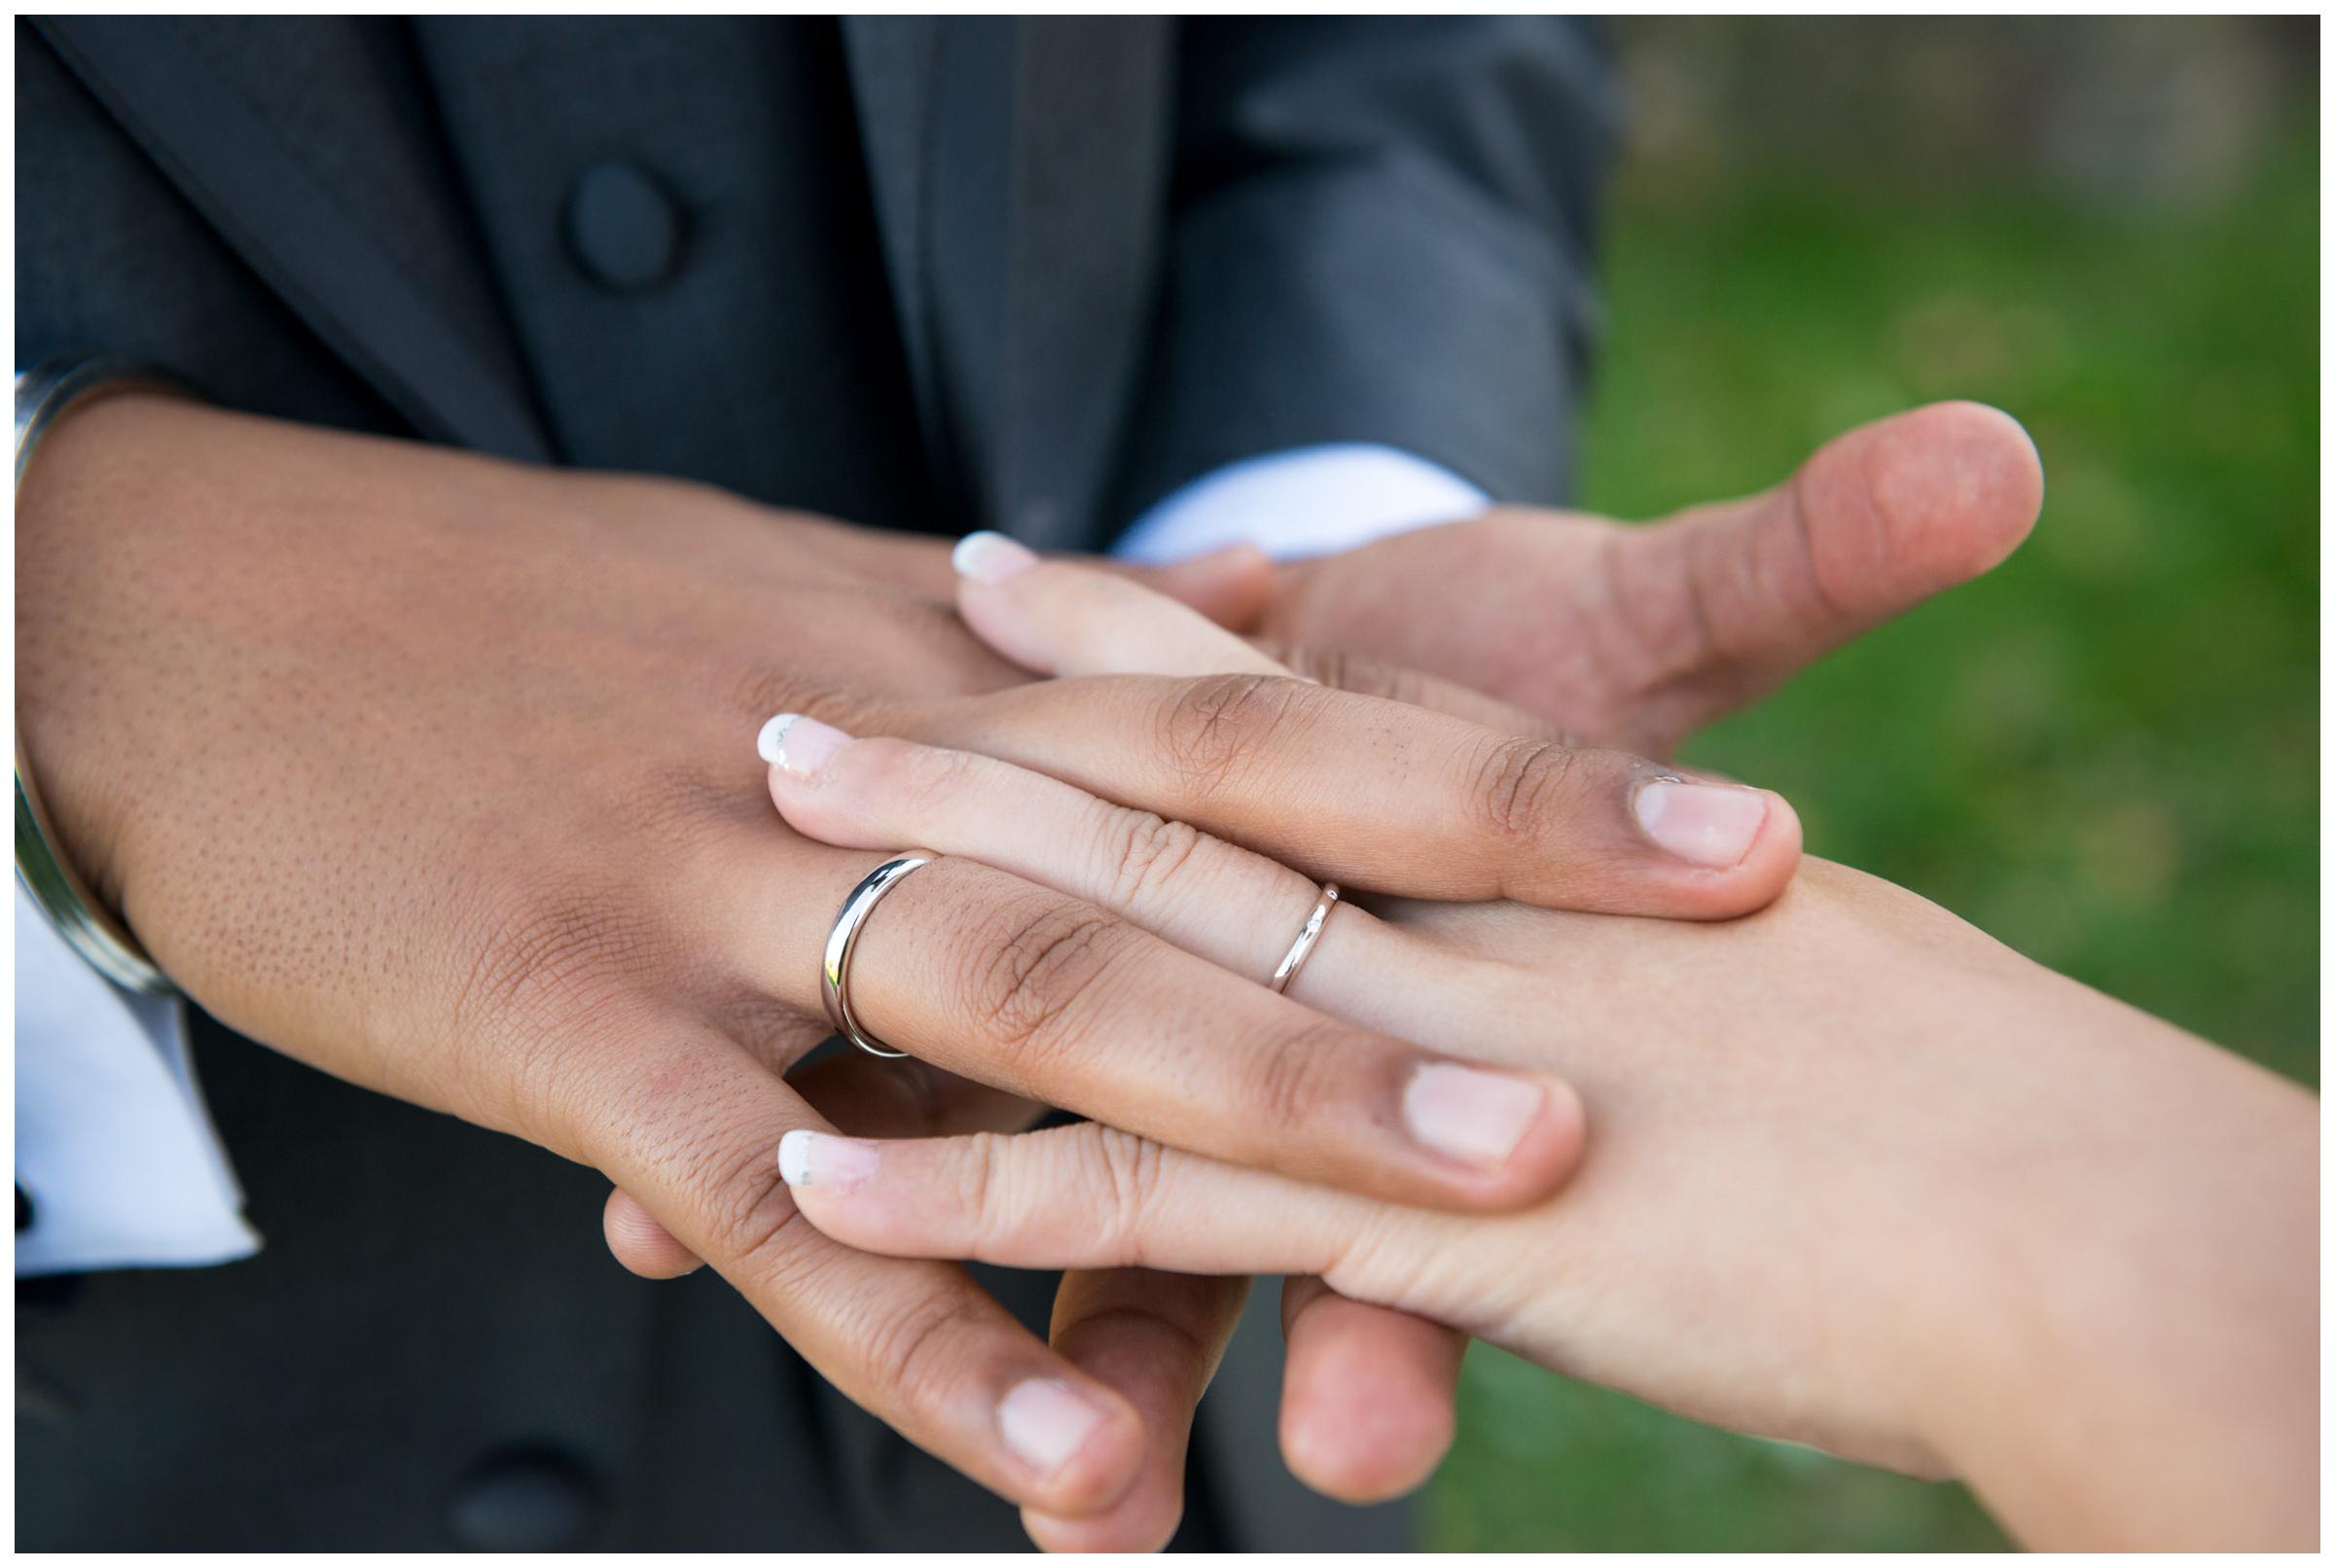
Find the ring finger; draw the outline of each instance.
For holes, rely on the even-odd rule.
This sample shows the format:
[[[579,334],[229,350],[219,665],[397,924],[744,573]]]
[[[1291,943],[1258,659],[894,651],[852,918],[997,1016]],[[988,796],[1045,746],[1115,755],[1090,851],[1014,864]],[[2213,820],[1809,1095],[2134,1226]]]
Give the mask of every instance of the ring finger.
[[[994,758],[887,737],[857,739],[807,716],[773,719],[770,793],[788,824],[808,837],[842,847],[879,849],[913,843],[944,855],[965,856],[1103,909],[1227,971],[1266,983],[1285,959],[1320,896],[1317,883],[1276,862],[1149,812],[1114,804],[1061,780]],[[1362,909],[1340,904],[1284,987],[1284,994],[1307,1003],[1335,997],[1341,1017],[1402,1035],[1409,998],[1431,966],[1451,962],[1414,935],[1387,925]]]
[[[1429,1207],[1517,1208],[1548,1195],[1570,1171],[1581,1143],[1580,1100],[1558,1076],[1464,1063],[1327,1016],[1167,943],[1096,906],[953,855],[902,877],[861,927],[847,980],[854,1012],[877,1038],[949,1071],[1216,1158]],[[744,984],[798,1013],[821,1009],[818,958],[844,892],[875,864],[865,857],[776,833],[740,852],[714,885],[701,921]]]
[[[1782,799],[1609,750],[1560,745],[1539,735],[1300,681],[1257,649],[1140,585],[1066,561],[1041,562],[1008,540],[978,534],[959,545],[959,612],[987,644],[1025,667],[1071,679],[1013,688],[931,713],[903,712],[883,728],[1011,759],[1126,803],[1143,804],[1321,873],[1404,896],[1471,900],[1493,898],[1603,912],[1715,919],[1747,913],[1779,894],[1800,855],[1800,824]],[[1116,717],[1106,729],[1075,721],[1102,707]]]

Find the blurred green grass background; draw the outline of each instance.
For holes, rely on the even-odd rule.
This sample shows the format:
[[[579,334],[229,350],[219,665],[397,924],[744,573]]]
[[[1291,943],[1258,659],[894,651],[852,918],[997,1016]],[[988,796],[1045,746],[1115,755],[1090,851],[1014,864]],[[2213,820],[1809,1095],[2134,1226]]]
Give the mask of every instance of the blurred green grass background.
[[[2002,406],[2027,423],[2046,462],[2048,496],[2035,536],[2000,569],[1837,654],[1768,703],[1699,737],[1688,758],[1785,792],[1804,817],[1810,852],[1858,865],[1922,892],[2030,955],[2317,1087],[2317,1073],[2318,165],[2315,91],[2208,183],[2166,199],[2125,201],[2015,168],[1931,181],[1798,160],[1717,179],[1624,178],[1603,247],[1610,322],[1585,442],[1586,505],[1630,518],[1768,486],[1841,428],[1926,401],[1964,396]],[[1424,1504],[1424,1544],[1438,1550],[1982,1550],[2003,1542],[1964,1493],[1697,1426],[1477,1347],[1466,1364],[1458,1443]]]

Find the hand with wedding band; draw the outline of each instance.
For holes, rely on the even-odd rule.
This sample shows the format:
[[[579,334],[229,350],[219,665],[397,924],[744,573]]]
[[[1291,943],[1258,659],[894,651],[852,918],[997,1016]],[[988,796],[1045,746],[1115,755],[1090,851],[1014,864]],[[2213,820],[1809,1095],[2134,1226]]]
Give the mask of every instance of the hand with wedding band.
[[[1041,741],[1000,725],[988,731],[988,747],[1047,760],[1049,771],[892,738],[856,741],[816,719],[789,713],[772,719],[760,737],[772,796],[791,827],[830,843],[883,853],[827,932],[823,991],[851,1006],[849,1037],[1124,1127],[1138,1123],[1166,1144],[1299,1174],[1305,1147],[1339,1136],[1338,1107],[1328,1102],[1271,1119],[1281,1129],[1262,1148],[1241,1144],[1250,1116],[1239,1088],[1200,1092],[1214,1040],[1255,1038],[1288,1003],[1274,997],[1279,976],[1290,999],[1360,1023],[1368,1032],[1340,1042],[1310,1012],[1312,1044],[1347,1064],[1385,1050],[1371,1016],[1419,1021],[1407,999],[1435,956],[1363,909],[1330,901],[1329,888],[1182,823],[1112,806],[1068,779],[1132,769],[1124,757],[1040,752]],[[983,1062],[955,1034],[928,1030],[901,975],[916,973],[925,942],[904,903],[947,909],[962,898],[932,883],[971,873],[967,854],[1165,940],[1152,965],[1209,1020],[1174,1054],[1148,1052],[1131,1032],[1091,1027],[1115,1044],[1043,1086],[1013,1060]],[[1449,1331],[1302,1284],[1288,1298],[1291,1342],[1284,1441],[1302,1475],[1351,1496],[1383,1495],[1417,1483],[1448,1443],[1456,1345]],[[1117,671],[1150,668],[1280,683],[1290,703],[1336,696],[1287,680],[1269,658],[1180,608],[1163,629],[1155,596],[1117,577],[1031,557],[1004,541],[978,538],[965,549],[959,611],[993,646],[1052,674],[1094,673],[1060,690],[1100,689],[1112,701],[1145,699],[1150,682],[1117,680]],[[1463,1063],[1418,1068],[1403,1087],[1402,1111],[1360,1109],[1350,1125],[1390,1130],[1426,1106],[1467,1127],[1435,1162],[1392,1146],[1339,1168],[1314,1160],[1312,1178],[1405,1203],[1444,1206],[1469,1153],[1496,1164],[1519,1123]],[[1411,859],[1400,835],[1363,832],[1355,841],[1316,839],[1320,867],[1374,888],[1482,896],[1522,880],[1521,862],[1470,870],[1463,834],[1423,814],[1410,835],[1442,834],[1447,850],[1431,867]],[[1418,787],[1438,736],[1468,732],[1465,722],[1389,705],[1377,743],[1380,768]],[[1782,825],[1789,838],[1757,843],[1754,854],[1797,847],[1789,809],[1765,793],[1646,766],[1639,789],[1720,796],[1766,835]],[[1113,1510],[1171,1516],[1178,1472],[1155,1466]],[[1052,1545],[1146,1534],[1132,1520],[1090,1520],[1085,1532],[1040,1517],[1032,1525]],[[1154,776],[1218,824],[1235,802],[1189,789],[1180,773]],[[620,1194],[611,1205],[632,1234],[653,1233]],[[1317,719],[1304,728],[1317,745],[1336,748],[1338,729]],[[1359,809],[1311,784],[1324,815]],[[1242,980],[1229,992],[1208,988],[1208,964]],[[1088,1275],[1066,1288],[1072,1300],[1096,1288]],[[1108,1097],[1084,1092],[1087,1082],[1115,1083]]]
[[[1307,1299],[1374,1303],[1485,1337],[1531,1359],[1709,1420],[1930,1476],[1962,1476],[2022,1538],[2036,1546],[2262,1546],[2309,1540],[2316,1521],[2316,1104],[2291,1085],[2032,964],[1906,891],[1816,861],[1770,909],[1730,924],[1619,920],[1500,904],[1396,904],[1313,924],[1322,903],[1309,873],[1006,761],[890,738],[855,739],[801,721],[771,788],[790,826],[839,846],[916,842],[1085,901],[1234,974],[1258,980],[1298,918],[1320,939],[1291,996],[1358,1027],[1510,1068],[1558,1072],[1582,1086],[1597,1131],[1582,1174],[1556,1197],[1504,1215],[1453,1213],[1424,1193],[1347,1193],[1168,1147],[1106,1124],[883,1142],[793,1131],[779,1157],[803,1214],[836,1239],[881,1254],[1029,1266],[1318,1275]],[[1069,669],[1099,651],[1179,671],[1257,665],[1253,650],[1145,590],[1064,563],[964,592],[964,614],[991,642],[1043,668]],[[1173,844],[1131,878],[1117,846],[1151,838]]]
[[[701,485],[635,476],[554,471],[126,393],[61,419],[27,473],[17,511],[18,736],[52,811],[58,851],[183,991],[227,1025],[316,1069],[547,1147],[623,1187],[607,1224],[618,1256],[650,1273],[708,1262],[842,1391],[976,1480],[1055,1519],[1097,1519],[1170,1468],[1208,1355],[1239,1294],[1202,1283],[1087,1277],[1064,1300],[1072,1330],[1048,1346],[954,1266],[870,1257],[801,1226],[773,1156],[790,1129],[909,1133],[1020,1125],[1042,1100],[1224,1160],[1416,1203],[1483,1211],[1533,1203],[1565,1179],[1581,1140],[1578,1102],[1559,1074],[1496,1068],[1329,1016],[1311,999],[1363,911],[1340,905],[1286,996],[1265,984],[1318,900],[1318,882],[1711,919],[1761,907],[1788,880],[1798,825],[1776,796],[1677,782],[1656,762],[1257,672],[1040,682],[971,636],[953,609],[947,546],[763,507]],[[867,1034],[919,1059],[801,1062],[827,1034],[819,960],[848,890],[912,839],[850,850],[811,841],[775,821],[751,738],[776,711],[807,711],[844,730],[986,746],[1088,788],[1170,801],[1176,817],[1309,866],[1285,911],[1253,910],[1255,949],[1226,970],[1087,901],[952,853],[896,883],[862,927],[850,987]],[[1183,829],[1104,845],[1120,886],[1170,880]],[[1231,557],[1177,574],[1202,598],[1263,562]],[[782,755],[806,766],[808,730]]]

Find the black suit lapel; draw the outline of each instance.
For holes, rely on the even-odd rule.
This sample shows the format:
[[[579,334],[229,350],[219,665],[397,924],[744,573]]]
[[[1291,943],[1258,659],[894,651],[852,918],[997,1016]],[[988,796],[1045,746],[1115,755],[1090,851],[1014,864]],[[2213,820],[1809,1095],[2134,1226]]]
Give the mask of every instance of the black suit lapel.
[[[1015,206],[1015,116],[1020,97],[1018,40],[1024,24],[1009,18],[958,16],[940,19],[925,174],[926,300],[940,397],[941,434],[958,488],[979,524],[1014,531],[1019,520],[1012,506],[1010,411],[1003,397],[1010,344],[1010,264]]]
[[[936,468],[934,491],[946,495],[954,487],[947,482],[944,400],[935,358],[929,294],[928,172],[935,127],[933,110],[943,22],[938,18],[853,16],[841,18],[840,26],[884,263],[905,347],[926,449]]]
[[[1045,547],[1095,545],[1099,506],[1151,313],[1172,127],[1171,29],[1164,20],[1134,18],[860,18],[842,23],[884,252],[941,493],[956,498],[966,524],[994,526]]]
[[[160,18],[84,17],[34,19],[51,46],[204,218],[306,325],[426,438],[524,460],[550,461],[553,449],[513,371],[496,369],[356,222],[347,207],[365,193],[330,186],[285,145],[238,89],[222,80],[198,52],[185,49],[175,27]],[[353,97],[344,109],[354,117],[362,100]]]
[[[1010,214],[998,228],[1007,248],[999,268],[996,381],[996,512],[1000,526],[1041,548],[1096,548],[1128,519],[1100,515],[1151,326],[1165,237],[1173,137],[1173,23],[1164,18],[1043,17],[1016,22],[1005,197]]]
[[[972,522],[999,528],[1041,547],[1092,547],[1112,520],[1096,517],[1145,335],[1157,269],[1172,112],[1168,24],[1145,20],[952,17],[930,23],[916,42],[914,59],[928,86],[920,100],[864,91],[862,110],[888,103],[886,123],[869,122],[867,146],[907,328],[923,346],[931,399],[925,407],[940,468]],[[911,49],[895,38],[902,64]]]

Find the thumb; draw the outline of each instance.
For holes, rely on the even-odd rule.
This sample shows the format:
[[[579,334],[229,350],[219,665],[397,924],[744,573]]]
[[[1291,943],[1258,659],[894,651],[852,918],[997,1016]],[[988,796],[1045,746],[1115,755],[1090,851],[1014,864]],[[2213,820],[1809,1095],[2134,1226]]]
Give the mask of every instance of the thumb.
[[[1724,711],[1771,689],[1827,651],[1949,588],[1977,577],[2006,558],[2033,528],[2044,496],[2041,461],[2023,426],[1999,410],[1965,402],[1933,405],[1859,427],[1823,445],[1780,488],[1744,500],[1701,507],[1628,535],[1615,559],[1616,590],[1671,678],[1698,688],[1711,712]]]
[[[1256,545],[1241,542],[1179,562],[1162,566],[1142,566],[1120,562],[1100,563],[1196,610],[1224,628],[1242,633],[1254,630],[1274,593],[1274,569],[1270,557]]]

